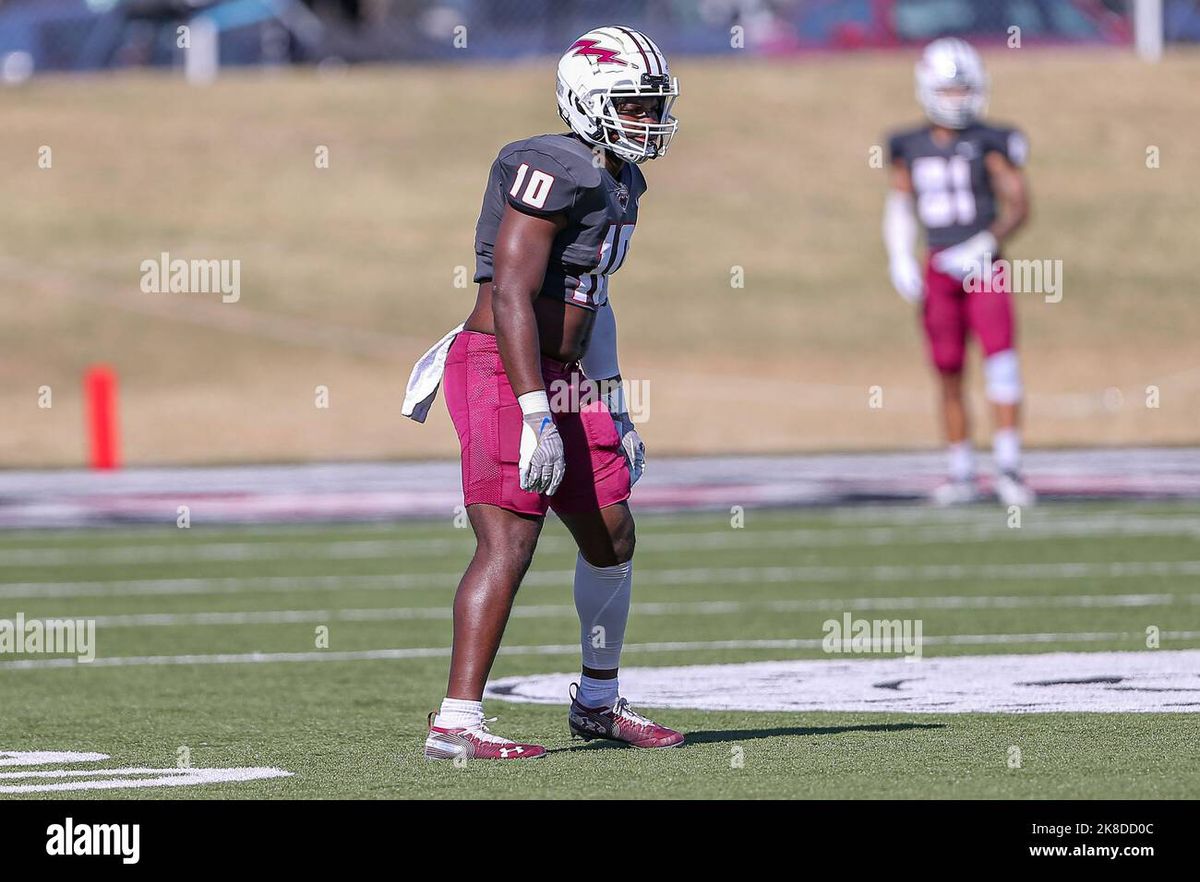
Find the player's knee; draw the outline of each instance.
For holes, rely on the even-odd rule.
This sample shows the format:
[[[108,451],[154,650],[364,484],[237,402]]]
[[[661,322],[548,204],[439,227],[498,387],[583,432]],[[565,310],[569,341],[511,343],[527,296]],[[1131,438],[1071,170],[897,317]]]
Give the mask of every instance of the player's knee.
[[[940,387],[944,398],[956,399],[961,397],[963,388],[963,378],[961,365],[957,366],[950,365],[945,368],[939,368]]]
[[[605,568],[621,565],[633,559],[636,543],[636,538],[633,520],[630,516],[614,526],[610,526],[607,537],[597,541],[581,543],[580,552],[587,563],[594,567]]]
[[[958,346],[934,346],[932,354],[932,360],[935,370],[944,380],[948,378],[961,378],[965,362],[965,350]]]
[[[1017,404],[1023,396],[1023,388],[1018,357],[1015,350],[1007,349],[988,356],[984,361],[984,369],[987,398],[995,404]]]
[[[521,531],[490,531],[478,536],[476,554],[482,557],[492,564],[501,566],[508,571],[523,574],[531,564],[537,544],[538,534]]]
[[[520,535],[520,536],[511,537],[511,541],[499,552],[501,557],[512,567],[519,569],[522,574],[527,570],[532,561],[537,543],[537,536]]]
[[[632,519],[626,521],[628,527],[625,527],[614,536],[613,547],[614,560],[612,565],[623,564],[633,559],[636,543],[635,531]]]

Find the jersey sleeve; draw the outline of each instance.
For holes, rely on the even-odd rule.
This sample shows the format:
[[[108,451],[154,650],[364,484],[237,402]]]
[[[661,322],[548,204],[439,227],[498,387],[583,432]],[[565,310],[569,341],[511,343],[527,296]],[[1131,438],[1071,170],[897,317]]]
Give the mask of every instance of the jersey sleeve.
[[[903,133],[894,133],[888,137],[888,161],[889,165],[893,164],[898,160],[906,160],[905,151],[905,145],[906,139]]]
[[[1027,163],[1029,147],[1023,132],[1015,128],[997,128],[990,131],[985,150],[998,152],[1014,166],[1020,168]]]
[[[571,213],[579,199],[580,187],[574,174],[556,158],[544,152],[530,149],[522,149],[502,154],[499,159],[501,170],[501,185],[507,202],[517,211],[542,217]]]

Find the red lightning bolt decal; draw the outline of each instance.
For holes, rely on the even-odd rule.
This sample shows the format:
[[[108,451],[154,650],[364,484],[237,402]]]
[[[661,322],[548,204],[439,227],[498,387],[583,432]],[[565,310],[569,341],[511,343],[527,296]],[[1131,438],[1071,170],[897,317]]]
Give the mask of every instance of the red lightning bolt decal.
[[[597,63],[610,63],[628,67],[627,62],[617,58],[617,50],[607,49],[600,47],[597,40],[587,39],[580,39],[573,44],[571,48],[575,50],[574,55],[597,58]]]

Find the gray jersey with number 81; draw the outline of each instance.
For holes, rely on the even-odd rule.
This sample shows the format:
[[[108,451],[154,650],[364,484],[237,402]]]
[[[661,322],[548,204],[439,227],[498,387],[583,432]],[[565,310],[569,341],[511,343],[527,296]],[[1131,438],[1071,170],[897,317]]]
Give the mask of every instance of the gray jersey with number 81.
[[[991,225],[996,219],[997,203],[985,161],[987,152],[998,152],[1016,166],[1024,166],[1027,148],[1024,136],[1016,129],[975,123],[955,135],[955,140],[943,145],[933,139],[931,127],[927,125],[892,135],[889,139],[890,161],[902,161],[910,172],[918,218],[925,229],[928,243],[933,248],[948,247],[962,242]]]

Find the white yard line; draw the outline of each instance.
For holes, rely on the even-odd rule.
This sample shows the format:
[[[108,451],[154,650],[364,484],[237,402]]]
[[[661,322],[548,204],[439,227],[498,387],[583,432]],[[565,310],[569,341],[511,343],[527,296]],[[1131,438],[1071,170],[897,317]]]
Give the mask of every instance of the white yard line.
[[[450,647],[414,647],[408,648],[343,651],[270,652],[100,657],[87,664],[86,668],[186,665],[208,665],[393,660],[445,657],[450,655]],[[1029,645],[1033,644],[1122,641],[1138,641],[1139,647],[1144,646],[1144,632],[1068,632],[1064,633],[1002,634],[923,636],[922,645]],[[657,642],[625,645],[622,651],[654,653],[727,650],[819,649],[823,644],[823,638]],[[579,655],[579,644],[502,646],[499,654],[527,656]],[[0,670],[33,670],[76,667],[80,664],[73,658],[50,658],[0,662]],[[1200,640],[1200,630],[1161,633],[1162,640]]]
[[[823,529],[757,530],[751,528],[696,532],[645,532],[638,541],[642,555],[680,551],[699,552],[803,547],[807,548],[966,543],[993,541],[1044,541],[1057,538],[1176,536],[1200,537],[1200,518],[1072,518],[1059,521],[1027,521],[1021,529],[1008,529],[1005,518],[998,515],[980,523],[947,527],[878,527]],[[463,530],[460,536],[381,540],[298,537],[292,540],[248,542],[191,542],[188,536],[173,543],[141,544],[83,548],[76,547],[0,548],[0,567],[23,567],[118,564],[152,564],[168,562],[315,559],[384,559],[419,556],[440,556],[450,553],[470,554],[473,544],[469,533]],[[565,537],[549,537],[540,541],[538,549],[551,552],[574,551],[574,543]]]
[[[1147,561],[1143,562],[1059,562],[1035,563],[842,566],[637,569],[636,581],[641,585],[678,585],[810,582],[847,582],[880,583],[974,579],[1013,580],[1067,580],[1093,578],[1200,576],[1200,561]],[[159,579],[155,580],[28,582],[0,585],[0,599],[146,596],[151,595],[216,595],[258,592],[281,592],[438,589],[456,586],[461,577],[460,572],[426,574],[293,576]],[[524,587],[569,586],[573,580],[573,570],[530,572],[522,583]]]
[[[709,601],[632,604],[632,614],[651,616],[708,615],[731,615],[757,611],[782,612],[831,612],[873,610],[961,610],[1043,608],[1116,608],[1169,606],[1177,603],[1200,604],[1200,594],[1135,594],[1103,595],[1082,594],[1076,595],[818,598],[780,601]],[[62,613],[43,618],[87,618],[95,622],[97,628],[125,628],[195,626],[275,625],[303,623],[447,620],[453,619],[450,606],[299,610],[211,611],[184,613],[148,613],[90,616]],[[512,618],[574,618],[577,614],[574,605],[518,605],[512,611]]]

